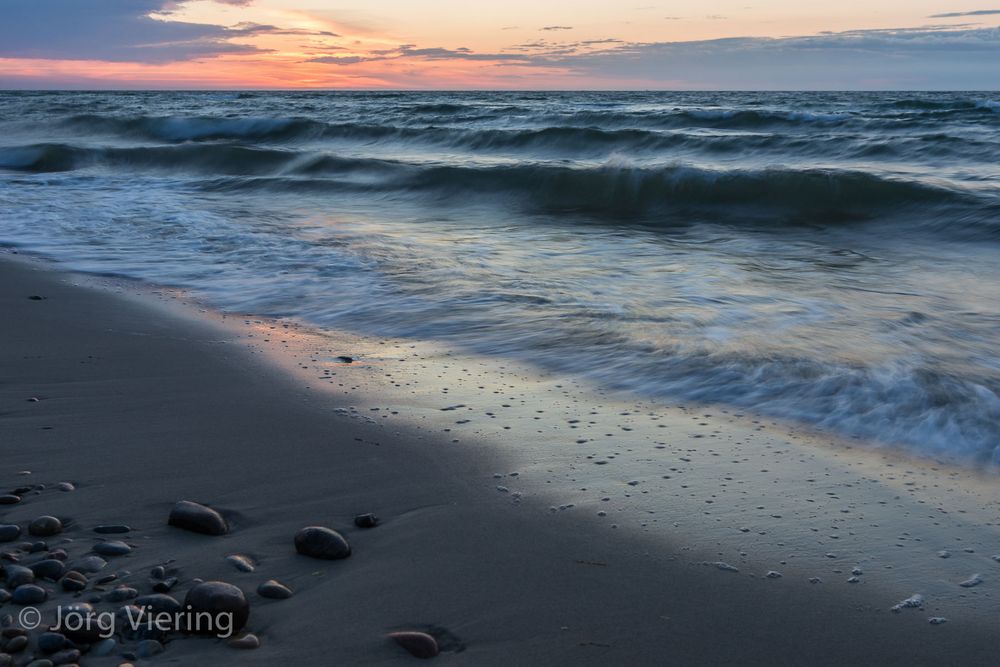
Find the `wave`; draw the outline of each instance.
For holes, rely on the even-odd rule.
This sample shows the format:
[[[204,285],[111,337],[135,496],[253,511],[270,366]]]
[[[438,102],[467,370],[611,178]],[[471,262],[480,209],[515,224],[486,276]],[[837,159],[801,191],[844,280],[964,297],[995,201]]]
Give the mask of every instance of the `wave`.
[[[806,211],[858,211],[910,205],[959,204],[973,198],[973,194],[931,183],[884,176],[863,171],[783,168],[747,169],[709,169],[680,165],[646,167],[611,163],[588,167],[566,166],[550,162],[521,163],[495,166],[409,162],[382,159],[346,157],[328,153],[223,144],[188,144],[168,146],[88,148],[64,144],[43,144],[0,150],[0,168],[32,172],[55,172],[86,168],[141,169],[218,176],[261,176],[293,184],[299,178],[322,179],[333,188],[351,188],[387,192],[421,193],[441,197],[472,193],[510,195],[548,209],[629,213],[684,206],[718,207],[736,205]]]

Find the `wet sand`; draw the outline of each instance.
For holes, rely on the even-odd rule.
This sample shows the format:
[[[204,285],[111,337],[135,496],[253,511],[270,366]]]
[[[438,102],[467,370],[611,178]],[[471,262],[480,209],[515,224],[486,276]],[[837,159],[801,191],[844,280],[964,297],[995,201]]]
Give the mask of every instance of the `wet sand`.
[[[0,523],[24,526],[36,516],[55,515],[67,528],[45,542],[77,561],[103,538],[92,531],[99,524],[128,524],[131,554],[109,558],[105,570],[144,594],[151,592],[150,570],[162,564],[180,581],[170,594],[181,600],[197,579],[226,581],[242,588],[252,606],[247,629],[261,639],[259,649],[238,651],[221,640],[170,635],[156,661],[195,664],[380,664],[415,660],[384,635],[398,629],[431,630],[443,640],[439,662],[474,665],[681,664],[994,664],[992,573],[1000,573],[997,498],[990,479],[947,466],[914,461],[722,410],[647,404],[520,368],[514,362],[476,359],[424,344],[308,331],[294,323],[198,311],[171,292],[58,272],[38,261],[7,257],[0,261],[2,466],[0,491],[43,484],[17,504],[0,506]],[[222,511],[232,530],[225,536],[198,535],[166,525],[171,506],[186,498]],[[341,530],[354,552],[345,560],[323,561],[296,554],[292,537],[308,524]],[[69,600],[94,600],[98,610],[119,608],[93,582],[77,599],[49,581],[45,614]],[[137,642],[124,640],[107,658],[84,654],[80,664],[120,665]],[[261,598],[256,587],[273,578],[295,590],[285,601]],[[375,529],[356,528],[351,519],[367,511],[382,518]],[[23,539],[0,545],[28,564],[45,556],[17,550]],[[241,572],[225,560],[236,553],[254,561],[255,572]],[[916,593],[924,597],[923,608],[891,608]],[[0,614],[17,616],[19,606],[7,601]],[[981,574],[981,585],[962,587],[973,574]]]

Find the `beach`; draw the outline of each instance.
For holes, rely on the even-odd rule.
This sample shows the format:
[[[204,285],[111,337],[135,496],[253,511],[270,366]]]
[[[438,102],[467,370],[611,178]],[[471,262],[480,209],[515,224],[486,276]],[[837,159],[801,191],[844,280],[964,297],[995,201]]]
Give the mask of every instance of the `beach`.
[[[24,526],[40,515],[56,516],[65,528],[39,551],[26,554],[19,539],[1,547],[25,564],[61,548],[72,565],[109,537],[94,533],[94,526],[124,524],[130,553],[112,558],[77,596],[48,581],[44,614],[69,601],[91,601],[98,610],[122,606],[106,599],[121,584],[148,595],[157,565],[179,580],[170,594],[181,600],[197,579],[229,582],[244,591],[251,608],[246,630],[260,639],[256,650],[232,649],[225,640],[170,633],[150,661],[195,664],[396,664],[416,659],[386,636],[396,630],[422,631],[438,637],[440,661],[452,664],[992,664],[992,576],[998,567],[997,498],[988,477],[875,449],[861,454],[831,439],[742,416],[645,405],[645,412],[621,415],[621,397],[606,394],[597,405],[580,402],[589,390],[554,376],[529,377],[512,363],[428,352],[415,342],[313,331],[296,321],[217,313],[173,291],[67,272],[36,259],[7,254],[0,263],[0,298],[7,322],[0,332],[5,487],[31,487],[19,503],[3,507],[0,523]],[[351,557],[330,562],[295,553],[295,532],[312,525],[339,530],[351,545]],[[224,536],[202,535],[167,525],[171,507],[183,499],[218,509],[231,528]],[[81,664],[122,664],[138,643],[120,639],[109,656],[82,655]],[[625,427],[600,443],[579,428],[606,418]],[[264,599],[257,586],[273,578],[295,592],[287,599]],[[537,440],[519,449],[497,440],[532,430]],[[592,441],[555,456],[545,441]],[[368,512],[380,518],[375,528],[356,528],[353,518]],[[240,571],[226,558],[246,555],[254,571]],[[980,572],[983,585],[959,585]],[[17,614],[19,607],[7,602],[0,615]],[[106,572],[119,575],[113,582],[95,583]],[[892,608],[917,594],[921,603]]]

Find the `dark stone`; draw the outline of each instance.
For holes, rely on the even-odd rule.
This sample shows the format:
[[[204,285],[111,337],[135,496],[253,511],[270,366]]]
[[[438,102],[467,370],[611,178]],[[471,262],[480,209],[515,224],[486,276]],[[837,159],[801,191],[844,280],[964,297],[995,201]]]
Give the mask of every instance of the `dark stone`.
[[[0,505],[7,505],[16,504],[21,502],[21,497],[15,494],[4,494],[0,496]]]
[[[54,559],[46,559],[33,564],[29,566],[36,577],[53,581],[59,580],[64,575],[65,567],[62,561]]]
[[[75,491],[76,488],[75,485],[70,482],[61,482],[57,485],[57,489],[64,492],[70,492]]]
[[[296,551],[300,554],[315,558],[331,560],[346,558],[351,555],[351,549],[345,538],[334,530],[325,527],[311,526],[299,530],[294,539]]]
[[[96,544],[93,548],[94,552],[100,555],[109,557],[116,556],[127,555],[133,550],[129,545],[121,541],[115,540]]]
[[[67,640],[65,636],[56,632],[45,632],[38,637],[37,644],[39,650],[46,654],[52,654],[62,650],[67,646]]]
[[[52,550],[49,554],[49,558],[65,562],[68,558],[68,554],[62,549]]]
[[[415,657],[422,659],[427,659],[432,658],[438,655],[440,651],[437,641],[434,637],[424,632],[410,631],[389,633],[388,637],[392,639],[400,646]]]
[[[178,613],[182,608],[181,603],[171,596],[164,594],[156,593],[139,597],[134,601],[134,605],[140,608],[147,608],[155,614],[164,612],[172,615]]]
[[[259,648],[260,644],[259,638],[256,635],[248,633],[241,636],[230,639],[227,643],[229,647],[237,649],[250,650]]]
[[[86,588],[88,581],[86,576],[79,572],[70,570],[72,571],[67,572],[60,582],[63,590],[70,592],[78,592],[83,590]]]
[[[4,569],[6,582],[9,589],[14,589],[21,585],[35,582],[35,574],[31,569],[18,565],[6,565]]]
[[[184,604],[189,611],[188,631],[197,634],[219,634],[228,630],[234,633],[244,627],[250,615],[250,606],[242,590],[225,582],[211,581],[198,584],[187,592]],[[210,623],[200,616],[205,612],[210,613],[213,619]],[[219,615],[227,615],[230,617],[218,620]]]
[[[361,528],[372,528],[377,526],[379,522],[378,517],[372,513],[367,513],[355,516],[354,521],[355,526]]]
[[[63,528],[62,523],[58,518],[51,516],[41,516],[32,521],[29,525],[28,530],[29,534],[40,537],[47,537],[56,535],[62,532]]]
[[[123,525],[99,525],[92,530],[99,534],[121,534],[130,532],[130,527]]]
[[[4,650],[9,653],[17,653],[23,650],[27,647],[29,642],[28,637],[23,635],[11,638],[7,643]]]
[[[21,529],[19,526],[11,524],[0,525],[0,542],[9,542],[17,539],[21,534]]]
[[[107,594],[104,599],[109,602],[122,602],[138,597],[138,591],[134,588],[126,586],[118,586]]]
[[[343,363],[348,364],[353,363],[354,359],[352,357],[344,355],[342,355],[337,357],[337,360]]]
[[[293,595],[293,591],[288,587],[273,579],[263,583],[258,587],[257,591],[260,596],[271,599],[285,599],[289,598]]]
[[[67,648],[49,657],[54,666],[76,664],[79,660],[82,652],[74,648]]]
[[[47,594],[45,590],[39,586],[32,584],[23,584],[15,589],[13,593],[12,600],[15,604],[26,605],[40,604],[47,599]]]
[[[93,556],[86,556],[74,562],[73,567],[72,568],[84,573],[94,573],[99,571],[107,565],[107,563],[102,557],[91,555]]]
[[[229,532],[228,525],[223,517],[215,510],[200,504],[189,501],[180,501],[172,508],[168,521],[169,525],[195,532],[210,535],[223,535]]]
[[[151,569],[150,576],[154,579],[163,579],[166,575],[166,569],[162,566],[157,566]]]
[[[161,593],[166,593],[173,589],[177,584],[179,580],[175,577],[170,577],[154,583],[153,588],[154,592]]]

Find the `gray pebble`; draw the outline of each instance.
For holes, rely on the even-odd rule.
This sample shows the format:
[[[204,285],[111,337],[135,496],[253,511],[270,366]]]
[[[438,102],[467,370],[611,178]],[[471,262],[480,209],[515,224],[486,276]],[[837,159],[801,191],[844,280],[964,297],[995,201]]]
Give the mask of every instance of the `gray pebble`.
[[[275,580],[271,579],[261,584],[257,590],[258,594],[262,597],[273,599],[285,599],[289,598],[293,595],[293,591],[288,587]]]
[[[40,604],[47,599],[47,594],[45,590],[39,586],[32,584],[23,584],[15,589],[13,593],[12,600],[15,604],[26,605]]]
[[[29,534],[40,537],[47,537],[56,535],[62,532],[63,528],[62,522],[56,517],[45,515],[35,519],[29,524],[28,529]]]
[[[330,560],[346,558],[351,555],[351,549],[345,538],[339,533],[329,528],[314,526],[301,529],[295,536],[294,542],[297,553],[311,557]]]
[[[127,555],[133,550],[129,545],[121,541],[116,540],[98,543],[93,547],[93,551],[98,554],[104,556],[116,556]]]
[[[209,507],[189,501],[179,501],[173,506],[167,524],[189,531],[210,535],[223,535],[229,532],[228,524],[222,516],[215,510]]]

